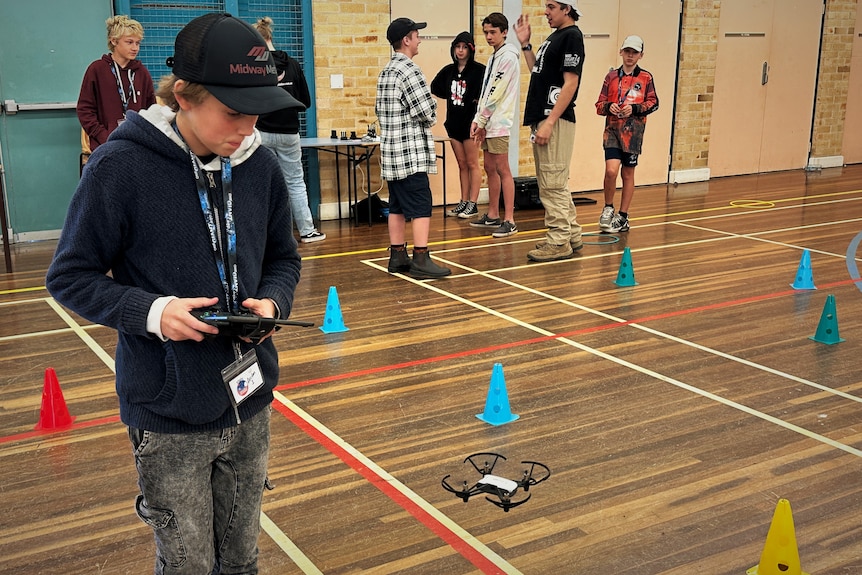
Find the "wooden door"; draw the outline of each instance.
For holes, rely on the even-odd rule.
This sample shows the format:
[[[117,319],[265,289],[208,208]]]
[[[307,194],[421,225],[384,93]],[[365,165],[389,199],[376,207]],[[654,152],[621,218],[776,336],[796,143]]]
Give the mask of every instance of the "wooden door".
[[[596,190],[602,188],[604,169],[604,155],[602,144],[604,117],[596,114],[594,105],[597,99],[606,73],[621,64],[619,52],[623,39],[630,34],[640,35],[644,39],[645,47],[641,66],[653,74],[661,106],[649,119],[636,179],[637,185],[667,183],[673,114],[680,11],[680,0],[658,0],[648,3],[632,0],[587,0],[578,3],[583,16],[578,24],[584,34],[586,59],[576,109],[577,130],[573,157],[570,169],[569,189],[573,191]]]
[[[711,176],[754,173],[758,172],[762,129],[766,99],[766,89],[772,17],[772,0],[730,0],[722,3],[721,8],[712,119],[710,135],[709,164]]]
[[[859,128],[862,124],[862,10],[857,8],[855,34],[852,51],[848,93],[844,126],[844,133],[842,151],[844,162],[849,164],[862,162],[862,132]]]
[[[712,177],[800,168],[806,166],[810,139],[822,12],[822,0],[784,0],[779,4],[771,0],[724,0],[721,8],[709,155],[709,166]]]
[[[810,147],[824,0],[782,0],[775,3],[772,27],[773,33],[770,45],[769,72],[766,103],[761,141],[759,173],[802,168],[807,165]]]

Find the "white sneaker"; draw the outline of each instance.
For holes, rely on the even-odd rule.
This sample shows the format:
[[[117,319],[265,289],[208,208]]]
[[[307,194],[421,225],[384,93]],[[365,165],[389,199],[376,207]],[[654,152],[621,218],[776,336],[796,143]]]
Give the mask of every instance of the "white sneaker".
[[[614,207],[612,206],[605,206],[602,211],[598,224],[601,230],[609,231],[610,226],[615,214]]]

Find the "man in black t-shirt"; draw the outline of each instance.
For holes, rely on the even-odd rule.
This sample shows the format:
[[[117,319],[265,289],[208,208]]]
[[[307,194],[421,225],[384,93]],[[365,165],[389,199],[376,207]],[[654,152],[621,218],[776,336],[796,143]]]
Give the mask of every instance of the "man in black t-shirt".
[[[568,188],[568,176],[575,134],[575,119],[574,108],[585,55],[583,36],[576,23],[581,15],[577,7],[577,0],[549,0],[546,4],[545,15],[553,32],[534,53],[530,43],[531,31],[528,15],[521,15],[514,27],[528,67],[532,70],[525,107],[524,125],[530,125],[540,198],[545,209],[546,239],[527,254],[528,260],[541,262],[572,258],[575,250],[582,249],[581,228],[577,221],[577,213]]]

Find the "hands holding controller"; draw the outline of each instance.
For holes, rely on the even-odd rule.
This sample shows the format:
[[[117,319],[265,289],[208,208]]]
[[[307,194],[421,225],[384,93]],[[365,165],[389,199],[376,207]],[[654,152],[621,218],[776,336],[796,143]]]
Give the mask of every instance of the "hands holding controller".
[[[313,323],[273,319],[277,308],[272,300],[249,298],[241,302],[244,313],[232,315],[214,308],[218,303],[218,298],[202,298],[179,298],[171,300],[164,309],[161,318],[161,329],[164,336],[171,340],[177,341],[188,340],[201,341],[206,337],[221,335],[238,337],[244,341],[257,344],[271,336],[273,332],[277,330],[279,325],[297,325],[305,327],[313,326]]]

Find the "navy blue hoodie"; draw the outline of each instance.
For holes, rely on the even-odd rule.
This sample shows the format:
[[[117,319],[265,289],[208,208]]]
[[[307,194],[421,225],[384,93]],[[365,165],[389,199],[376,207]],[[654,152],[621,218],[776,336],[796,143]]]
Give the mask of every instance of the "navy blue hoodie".
[[[147,316],[154,301],[162,296],[195,297],[225,297],[206,226],[187,149],[171,127],[174,114],[166,107],[155,105],[139,114],[132,111],[107,141],[92,154],[73,198],[45,284],[57,301],[88,320],[117,330],[116,385],[122,422],[133,427],[165,433],[220,430],[236,424],[236,416],[220,371],[235,360],[231,339],[223,336],[201,341],[164,341],[147,331]],[[258,151],[260,136],[256,130],[231,157],[238,270],[239,302],[249,297],[274,299],[285,318],[289,315],[301,265],[291,226],[290,204],[281,171],[273,154]],[[278,379],[278,356],[271,337],[255,348],[266,385],[238,406],[242,421],[269,405]],[[219,158],[205,166],[220,189]],[[221,204],[221,190],[212,190],[213,204]],[[244,353],[252,345],[241,343]]]

